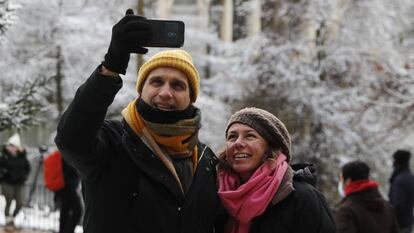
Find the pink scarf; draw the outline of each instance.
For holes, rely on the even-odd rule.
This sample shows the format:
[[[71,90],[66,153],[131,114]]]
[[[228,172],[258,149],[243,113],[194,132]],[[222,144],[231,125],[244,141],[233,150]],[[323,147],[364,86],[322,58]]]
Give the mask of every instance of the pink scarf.
[[[231,233],[248,233],[250,228],[251,224],[253,218],[262,214],[273,199],[277,191],[288,168],[285,155],[280,153],[276,160],[266,162],[259,167],[245,184],[240,185],[240,180],[238,175],[230,169],[227,169],[219,172],[219,189],[218,194],[224,206],[231,216],[232,218],[230,221],[226,232]]]

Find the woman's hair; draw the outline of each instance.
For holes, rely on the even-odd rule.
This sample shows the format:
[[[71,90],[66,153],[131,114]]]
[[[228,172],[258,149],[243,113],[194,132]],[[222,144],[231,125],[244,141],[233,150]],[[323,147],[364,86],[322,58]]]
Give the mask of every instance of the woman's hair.
[[[228,168],[228,164],[226,156],[226,148],[222,148],[217,152],[218,156],[218,165],[217,165],[219,170],[220,170]]]
[[[3,154],[7,154],[8,152],[6,146],[8,145],[3,144],[1,147],[1,151]]]

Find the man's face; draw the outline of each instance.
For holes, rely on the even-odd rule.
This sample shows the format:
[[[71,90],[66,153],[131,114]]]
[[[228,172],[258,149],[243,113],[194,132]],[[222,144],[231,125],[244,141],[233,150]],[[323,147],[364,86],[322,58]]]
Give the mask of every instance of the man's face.
[[[188,79],[186,75],[179,70],[173,68],[167,67],[160,67],[151,71],[148,76],[143,86],[141,97],[145,102],[151,106],[165,111],[182,110],[186,109],[190,104],[190,89]]]

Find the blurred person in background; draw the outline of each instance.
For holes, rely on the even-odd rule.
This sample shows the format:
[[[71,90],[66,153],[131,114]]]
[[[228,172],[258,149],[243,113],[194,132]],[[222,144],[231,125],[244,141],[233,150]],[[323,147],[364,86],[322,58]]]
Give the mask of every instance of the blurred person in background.
[[[399,231],[398,225],[394,213],[390,204],[383,198],[378,189],[379,183],[370,179],[369,180],[370,169],[367,164],[361,161],[353,161],[344,165],[341,170],[338,188],[340,195],[344,197],[340,204],[336,214],[337,233],[394,233],[398,233]]]
[[[25,189],[24,185],[30,172],[30,165],[26,155],[26,149],[22,146],[19,134],[14,134],[3,146],[0,158],[0,168],[4,173],[2,178],[1,191],[5,198],[6,202],[4,213],[6,220],[6,230],[11,230],[15,229],[14,219],[18,214],[25,202]],[[11,204],[14,199],[15,203],[15,209],[11,211]]]
[[[59,233],[74,233],[76,227],[80,221],[82,215],[82,211],[83,207],[81,198],[78,192],[78,190],[80,183],[80,177],[76,169],[71,166],[64,160],[59,156],[61,163],[62,169],[61,174],[63,175],[64,187],[54,192],[54,200],[56,204],[60,209],[59,228]],[[59,150],[56,150],[47,155],[50,156],[55,153],[60,154]]]
[[[411,233],[412,231],[414,219],[413,217],[414,195],[414,177],[409,167],[409,162],[411,157],[411,153],[406,150],[397,150],[393,155],[393,167],[394,169],[390,179],[389,199],[395,211],[398,222],[402,233]]]
[[[262,233],[269,232],[286,233],[290,232],[301,233],[335,233],[335,225],[324,196],[305,180],[295,178],[295,173],[290,165],[291,157],[291,139],[285,125],[274,115],[262,109],[254,108],[244,108],[231,116],[226,129],[226,148],[219,156],[219,171],[218,175],[219,187],[218,194],[227,213],[218,217],[216,232],[233,233]]]
[[[199,232],[212,233],[217,209],[219,205],[216,182],[215,156],[211,149],[198,140],[198,133],[201,127],[201,111],[193,105],[198,96],[200,77],[189,53],[181,49],[164,50],[154,55],[140,67],[136,87],[139,96],[133,99],[122,112],[123,120],[105,120],[106,112],[122,86],[123,80],[119,74],[125,74],[131,52],[144,54],[148,51],[141,45],[152,35],[143,18],[135,15],[129,9],[123,18],[113,27],[111,42],[103,62],[77,91],[76,95],[60,120],[55,141],[65,160],[80,172],[82,184],[82,192],[85,202],[84,233],[168,233],[194,233]]]

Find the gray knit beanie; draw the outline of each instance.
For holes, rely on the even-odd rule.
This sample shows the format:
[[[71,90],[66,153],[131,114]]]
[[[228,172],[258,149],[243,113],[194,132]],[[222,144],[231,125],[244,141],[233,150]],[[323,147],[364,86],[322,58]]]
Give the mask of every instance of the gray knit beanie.
[[[247,125],[255,130],[269,143],[271,147],[281,148],[282,152],[286,155],[288,162],[291,158],[291,140],[288,131],[283,123],[275,116],[271,113],[265,110],[253,107],[249,107],[240,110],[233,114],[230,119],[227,125],[226,132],[226,136],[230,126],[235,123],[241,123]]]

